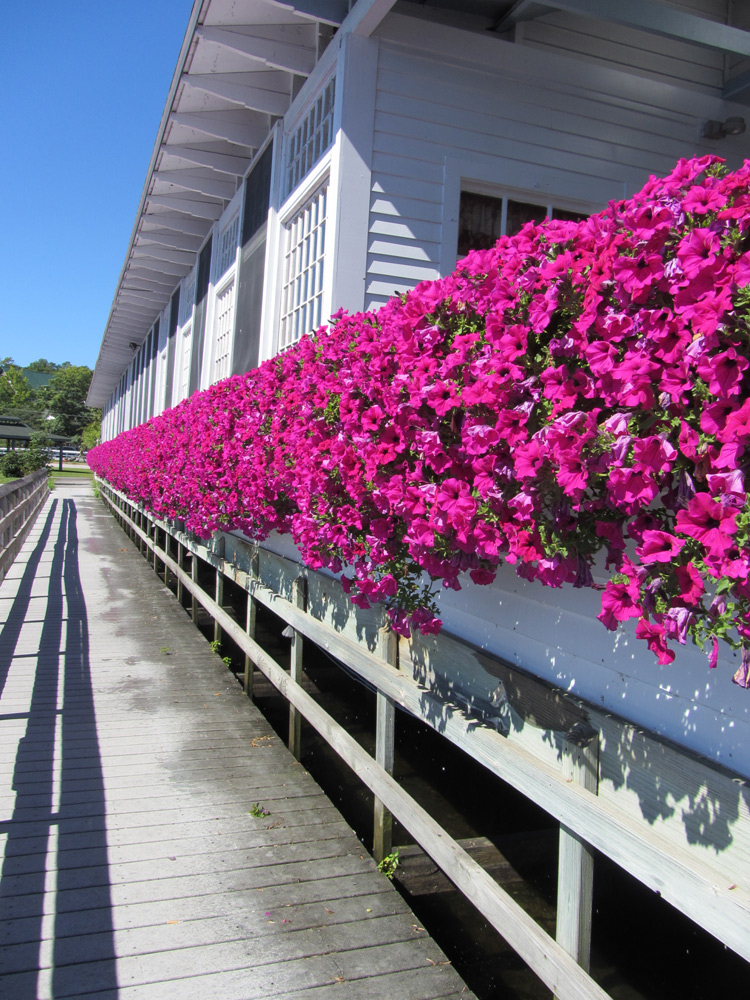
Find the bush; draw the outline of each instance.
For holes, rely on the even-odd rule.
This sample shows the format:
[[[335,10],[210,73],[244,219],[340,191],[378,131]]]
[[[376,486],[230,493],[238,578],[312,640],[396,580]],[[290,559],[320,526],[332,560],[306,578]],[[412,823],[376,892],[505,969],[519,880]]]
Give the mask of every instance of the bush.
[[[5,477],[12,478],[20,478],[28,474],[27,452],[19,450],[13,450],[5,453],[0,460],[0,470]]]
[[[52,440],[48,435],[43,432],[36,432],[31,435],[29,450],[26,453],[27,468],[30,473],[47,466],[49,450],[52,445]]]
[[[673,643],[708,643],[713,667],[721,638],[744,652],[735,682],[750,688],[750,505],[745,480],[750,444],[750,163],[730,174],[714,156],[679,162],[667,179],[652,178],[639,194],[581,222],[547,221],[467,256],[447,278],[422,284],[373,313],[337,314],[329,325],[248,374],[227,380],[88,453],[93,470],[161,516],[178,517],[204,538],[217,528],[237,528],[260,540],[273,531],[290,532],[307,565],[349,571],[343,582],[358,606],[385,600],[396,631],[440,629],[432,587],[490,583],[504,560],[524,578],[550,586],[595,587],[591,572],[600,551],[610,572],[598,617],[608,629],[635,618],[637,634],[664,664],[674,659]]]

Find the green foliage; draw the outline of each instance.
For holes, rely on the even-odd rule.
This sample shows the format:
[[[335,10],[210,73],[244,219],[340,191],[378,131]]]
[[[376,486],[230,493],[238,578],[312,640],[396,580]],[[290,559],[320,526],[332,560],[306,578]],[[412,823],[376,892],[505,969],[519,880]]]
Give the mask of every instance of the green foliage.
[[[32,434],[29,447],[26,453],[27,465],[29,472],[45,467],[48,461],[48,450],[52,447],[53,443],[49,435],[42,431],[38,431]]]
[[[93,373],[87,366],[74,366],[67,362],[59,364],[41,358],[27,366],[26,371],[52,375],[48,385],[34,389],[24,374],[24,370],[10,357],[0,359],[0,414],[18,417],[33,428],[82,441],[85,432],[86,438],[84,446],[87,450],[96,444],[100,431],[101,414],[99,410],[87,406],[85,402]]]
[[[28,370],[46,374],[50,374],[65,368],[70,367],[70,362],[66,362],[59,364],[49,361],[45,357],[32,362],[27,367]]]
[[[23,374],[22,369],[13,362],[12,358],[6,357],[0,361],[0,368],[2,372],[0,376],[0,415],[21,416],[18,410],[30,408],[32,401],[32,392],[28,382]]]
[[[87,366],[68,366],[59,368],[52,377],[48,386],[41,388],[37,393],[38,400],[53,418],[50,422],[50,432],[80,440],[83,429],[101,418],[98,411],[86,406],[86,398],[93,374]]]
[[[37,432],[32,434],[28,448],[16,448],[5,453],[0,459],[0,473],[10,478],[19,478],[46,467],[48,459],[47,449],[51,444],[49,437],[43,433]]]
[[[259,803],[255,803],[250,807],[249,813],[252,817],[257,818],[261,818],[266,817],[271,815],[270,811],[263,806]]]
[[[393,879],[396,871],[399,865],[399,852],[398,848],[391,853],[385,856],[377,865],[378,870],[389,879]]]
[[[97,445],[101,432],[101,421],[100,416],[96,416],[92,421],[83,428],[80,437],[81,446],[82,450],[86,452]],[[92,411],[97,413],[99,411]]]
[[[0,459],[0,472],[10,479],[20,478],[27,475],[26,454],[25,450],[13,450],[5,453]]]

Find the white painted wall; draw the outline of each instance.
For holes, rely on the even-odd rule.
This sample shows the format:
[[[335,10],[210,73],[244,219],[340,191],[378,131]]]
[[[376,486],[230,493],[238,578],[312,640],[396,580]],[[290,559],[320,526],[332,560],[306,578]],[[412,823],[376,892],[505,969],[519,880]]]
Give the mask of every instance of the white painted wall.
[[[516,41],[547,52],[571,53],[593,64],[631,70],[648,79],[675,84],[715,95],[723,87],[724,55],[718,51],[663,37],[641,30],[564,12],[551,12],[543,16],[523,23],[516,28]],[[694,0],[687,2],[664,4],[689,14],[727,23],[727,0]]]
[[[739,665],[739,656],[722,644],[717,669],[709,670],[707,656],[692,644],[679,648],[673,665],[659,666],[644,642],[635,638],[634,629],[628,622],[616,632],[610,632],[595,618],[601,609],[600,593],[591,589],[551,588],[519,578],[511,566],[503,566],[492,586],[476,586],[466,575],[460,591],[444,590],[437,596],[444,630],[512,663],[581,698],[750,778],[750,694],[732,683],[731,677]],[[272,534],[262,545],[280,555],[299,561],[299,553],[289,536]],[[594,574],[600,584],[607,578],[602,574]]]
[[[366,293],[367,309],[383,303],[390,295],[451,270],[455,262],[458,200],[462,181],[477,181],[537,198],[547,198],[592,210],[637,190],[651,173],[667,173],[678,158],[712,150],[737,163],[750,153],[748,134],[713,144],[699,138],[703,121],[747,113],[746,107],[720,100],[721,58],[694,46],[657,39],[646,74],[626,29],[606,25],[608,35],[619,40],[621,57],[604,57],[590,31],[602,23],[578,19],[557,46],[539,41],[547,17],[523,27],[518,44],[391,13],[380,28],[374,128]],[[670,52],[690,49],[691,58],[666,74],[657,72]],[[697,65],[711,68],[710,82],[695,88]],[[637,31],[639,46],[649,36]]]

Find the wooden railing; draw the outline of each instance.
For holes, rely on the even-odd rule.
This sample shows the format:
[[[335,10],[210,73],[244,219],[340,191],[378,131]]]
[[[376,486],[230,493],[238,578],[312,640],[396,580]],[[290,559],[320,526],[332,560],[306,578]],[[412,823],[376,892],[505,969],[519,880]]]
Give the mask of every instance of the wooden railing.
[[[0,486],[0,581],[5,577],[49,492],[47,468],[36,471],[20,479]]]
[[[747,783],[651,735],[512,669],[506,676],[506,687],[516,686],[530,712],[527,719],[546,710],[550,721],[540,728],[531,723],[504,732],[477,707],[463,708],[433,680],[440,674],[440,655],[465,669],[487,659],[461,640],[440,636],[436,655],[430,660],[429,640],[405,640],[403,647],[375,623],[358,616],[351,629],[342,623],[348,603],[337,582],[234,536],[221,534],[206,542],[181,530],[179,524],[157,520],[103,482],[101,494],[125,530],[154,565],[176,581],[178,599],[188,593],[194,618],[200,604],[214,621],[214,638],[225,632],[245,655],[244,689],[251,695],[253,670],[258,668],[290,702],[289,749],[299,755],[299,719],[304,716],[376,796],[374,852],[382,857],[390,846],[390,813],[395,817],[560,1000],[604,1000],[609,996],[587,973],[590,934],[593,851],[602,852],[744,957],[750,958],[750,897],[746,887],[748,818],[742,802]],[[560,827],[556,940],[543,930],[392,777],[394,705],[402,707],[434,728],[558,819]],[[629,743],[652,758],[665,781],[681,773],[690,787],[709,790],[719,809],[735,804],[734,843],[725,847],[693,844],[678,819],[655,828],[653,821],[631,811],[627,794],[609,787],[607,754]],[[298,637],[303,636],[328,652],[377,690],[376,754],[370,755],[302,688]],[[284,669],[254,639],[255,608],[259,602],[283,620],[293,635],[290,669]],[[247,613],[244,628],[221,606],[225,578],[247,591]],[[199,561],[216,570],[213,595],[198,585]],[[509,670],[499,660],[492,669]]]

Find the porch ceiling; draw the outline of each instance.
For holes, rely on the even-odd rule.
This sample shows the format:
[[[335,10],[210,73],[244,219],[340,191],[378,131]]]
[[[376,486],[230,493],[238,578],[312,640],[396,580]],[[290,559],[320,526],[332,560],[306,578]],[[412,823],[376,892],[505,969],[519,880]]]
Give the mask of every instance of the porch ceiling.
[[[750,58],[750,32],[742,27],[724,23],[718,14],[694,14],[684,10],[684,6],[664,0],[542,0],[400,0],[395,8],[405,13],[454,24],[458,15],[473,23],[475,29],[503,33],[524,22],[542,17],[558,11],[622,25],[649,33],[720,51],[730,56]],[[750,28],[750,19],[735,6],[734,17],[743,17],[745,25]]]
[[[195,0],[156,140],[132,234],[109,315],[89,395],[91,405],[103,405],[181,277],[190,271],[203,240],[234,194],[253,157],[316,64],[321,51],[355,4],[344,0],[240,0]],[[380,0],[359,0],[357,7],[386,11],[392,4]]]

